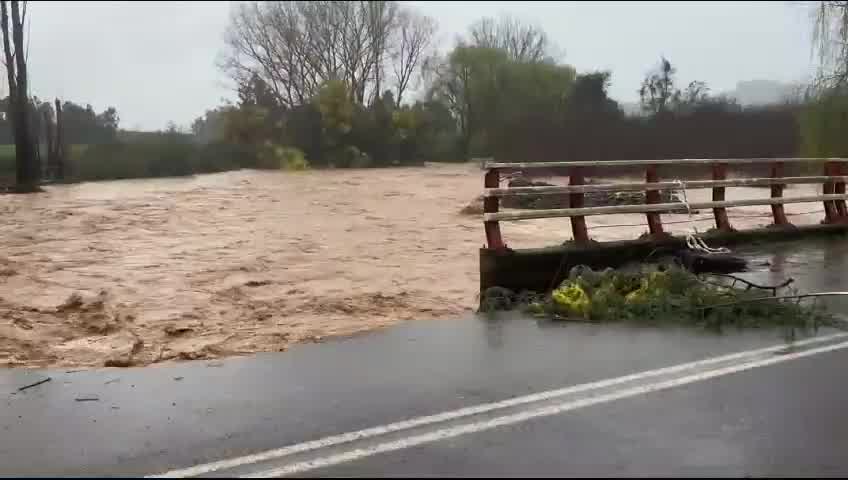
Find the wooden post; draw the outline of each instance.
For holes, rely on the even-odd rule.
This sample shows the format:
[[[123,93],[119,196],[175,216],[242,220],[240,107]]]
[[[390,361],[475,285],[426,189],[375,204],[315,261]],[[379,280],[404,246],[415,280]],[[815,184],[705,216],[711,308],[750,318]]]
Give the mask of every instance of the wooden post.
[[[505,245],[503,242],[498,221],[484,221],[484,227],[488,248],[498,250],[504,249]],[[487,171],[484,178],[484,188],[499,188],[500,180],[499,170],[495,168]],[[499,198],[494,196],[484,197],[483,206],[484,213],[497,213],[499,209]]]
[[[574,242],[580,244],[585,244],[589,243],[589,238],[585,218],[586,217],[580,216],[571,217],[571,223]],[[582,169],[578,167],[570,169],[570,176],[569,185],[584,185],[584,181]],[[582,208],[584,205],[584,193],[571,193],[569,196],[569,208]]]
[[[846,200],[837,200],[835,203],[838,215],[843,222],[848,216],[848,209],[846,209]],[[846,171],[844,163],[841,162],[835,163],[831,170],[835,173],[833,175],[844,176]],[[846,182],[840,181],[835,183],[835,194],[846,194]]]
[[[655,212],[651,212],[646,214],[649,227],[649,231],[652,236],[660,236],[664,235],[660,214]],[[656,165],[649,165],[646,169],[646,183],[657,183],[659,179]],[[661,198],[658,190],[646,190],[646,204],[654,204],[661,203]]]
[[[834,223],[837,219],[838,214],[837,213],[835,202],[831,200],[826,200],[823,202],[825,211],[825,223]],[[834,194],[835,190],[835,184],[831,181],[826,181],[823,185],[823,194]],[[831,162],[826,162],[824,166],[824,175],[827,176],[832,175],[833,170]]]
[[[783,204],[773,204],[771,208],[774,220],[774,224],[782,226],[790,224],[786,217]],[[777,162],[772,165],[771,172],[771,178],[779,178],[783,177],[783,162]],[[782,198],[784,186],[783,184],[773,184],[771,187],[771,198]]]
[[[733,231],[726,212],[726,208],[722,207],[717,207],[713,209],[716,223],[716,228],[721,231]],[[723,163],[715,163],[713,166],[713,180],[722,180],[726,179],[727,164]],[[725,201],[725,187],[714,187],[712,190],[712,201]]]

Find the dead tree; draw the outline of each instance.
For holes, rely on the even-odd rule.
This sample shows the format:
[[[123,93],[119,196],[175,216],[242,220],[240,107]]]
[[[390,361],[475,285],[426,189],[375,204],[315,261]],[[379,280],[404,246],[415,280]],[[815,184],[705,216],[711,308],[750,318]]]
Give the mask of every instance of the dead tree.
[[[43,120],[45,134],[46,154],[46,164],[45,177],[49,179],[55,179],[56,175],[56,141],[54,123],[52,114],[52,109],[46,107],[43,111]]]
[[[16,191],[21,192],[37,191],[40,174],[40,169],[35,153],[35,147],[30,128],[27,69],[23,28],[26,17],[26,1],[21,10],[21,2],[14,0],[8,2],[0,0],[0,27],[2,31],[4,54],[9,90],[9,107],[10,119],[16,150]],[[9,8],[11,12],[12,28],[10,39],[9,22]]]

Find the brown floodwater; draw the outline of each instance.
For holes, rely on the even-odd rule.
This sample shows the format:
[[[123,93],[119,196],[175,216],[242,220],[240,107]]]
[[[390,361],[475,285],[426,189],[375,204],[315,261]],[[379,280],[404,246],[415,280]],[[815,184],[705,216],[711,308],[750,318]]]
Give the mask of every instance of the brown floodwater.
[[[485,242],[480,216],[459,213],[482,192],[482,173],[474,164],[387,169],[318,171],[291,173],[248,170],[182,178],[130,180],[47,187],[45,194],[0,195],[0,364],[12,366],[62,366],[143,365],[175,359],[200,359],[286,349],[290,344],[367,331],[412,318],[454,318],[471,311],[478,301],[478,250]],[[506,242],[513,247],[548,246],[571,238],[567,218],[504,223],[502,227]],[[632,225],[593,229],[590,235],[599,240],[634,238],[646,230],[641,214],[589,217],[589,226]],[[768,206],[730,210],[734,225],[741,228],[769,224]],[[728,198],[769,196],[765,189],[728,189]],[[788,205],[790,214],[821,210],[821,204]],[[821,212],[791,218],[796,224],[817,222]],[[690,191],[689,201],[707,199],[710,191]],[[690,224],[673,224],[668,229],[678,233],[690,231]],[[709,212],[701,212],[707,222],[695,224],[703,231],[711,227]],[[663,215],[664,221],[687,220],[688,215]]]

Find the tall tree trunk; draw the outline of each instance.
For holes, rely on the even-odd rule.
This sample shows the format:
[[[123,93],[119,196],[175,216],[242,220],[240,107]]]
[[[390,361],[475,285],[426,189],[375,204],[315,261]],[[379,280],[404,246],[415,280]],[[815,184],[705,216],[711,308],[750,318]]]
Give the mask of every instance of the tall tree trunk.
[[[16,0],[10,1],[12,22],[11,42],[10,43],[9,18],[6,0],[0,0],[0,29],[2,30],[4,54],[6,62],[7,78],[9,85],[9,112],[16,150],[16,190],[20,192],[30,192],[39,190],[37,184],[40,176],[39,167],[35,154],[35,150],[28,115],[29,103],[27,81],[27,74],[23,28],[23,20],[20,9],[20,2]],[[12,52],[12,41],[15,48]]]
[[[64,138],[64,122],[62,109],[62,105],[59,99],[55,99],[56,132],[55,133],[55,153],[56,163],[55,178],[58,180],[64,180],[67,151]]]
[[[46,156],[46,177],[52,179],[56,179],[56,163],[57,159],[56,154],[56,142],[54,125],[49,110],[44,110],[43,115],[43,121],[45,132]]]

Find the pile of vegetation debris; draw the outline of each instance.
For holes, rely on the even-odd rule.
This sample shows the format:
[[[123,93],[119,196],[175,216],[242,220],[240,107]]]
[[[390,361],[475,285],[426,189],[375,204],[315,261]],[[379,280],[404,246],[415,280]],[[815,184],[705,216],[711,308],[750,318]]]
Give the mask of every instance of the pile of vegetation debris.
[[[786,327],[805,330],[822,326],[843,326],[820,303],[781,298],[797,294],[789,286],[789,281],[777,286],[759,286],[732,276],[698,275],[676,265],[644,264],[628,269],[610,269],[595,271],[583,265],[572,268],[567,278],[547,295],[525,292],[517,294],[507,289],[496,287],[489,288],[482,295],[480,309],[484,311],[522,309],[535,316],[565,321],[598,322],[624,321],[648,324],[673,323],[715,328],[726,326],[749,327]]]
[[[530,194],[501,198],[501,205],[506,208],[527,209],[547,209],[570,208],[569,195],[565,194],[537,195]],[[646,200],[645,192],[638,191],[634,192],[591,192],[584,195],[584,207],[644,204]],[[523,176],[517,176],[509,181],[508,186],[512,188],[517,187],[527,187],[556,186],[556,185],[541,181],[535,181]],[[676,192],[667,190],[660,190],[660,203],[675,203],[681,201]],[[594,184],[590,180],[588,184]]]

